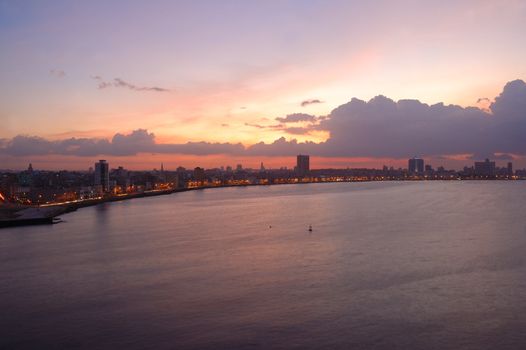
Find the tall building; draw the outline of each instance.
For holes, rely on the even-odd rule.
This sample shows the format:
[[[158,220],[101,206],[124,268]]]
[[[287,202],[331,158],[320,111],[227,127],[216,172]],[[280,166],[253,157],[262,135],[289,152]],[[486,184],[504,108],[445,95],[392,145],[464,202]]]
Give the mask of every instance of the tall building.
[[[490,160],[486,158],[484,162],[475,162],[475,167],[474,172],[476,176],[489,177],[493,177],[496,175],[496,171],[495,162],[493,161],[488,161]]]
[[[310,170],[310,156],[308,155],[297,155],[297,161],[296,170],[298,174],[298,175],[303,176],[307,174]]]
[[[119,166],[115,172],[116,180],[117,185],[121,187],[124,190],[128,187],[130,186],[130,182],[129,175],[128,171],[121,166]]]
[[[510,179],[513,175],[513,167],[512,162],[508,162],[507,165],[507,175]]]
[[[177,187],[179,188],[183,188],[186,186],[186,182],[188,178],[186,169],[184,167],[180,166],[176,169]]]
[[[164,169],[164,165],[162,162],[161,165],[159,177],[162,182],[166,182],[166,175]]]
[[[193,176],[195,181],[204,181],[206,178],[205,170],[203,168],[197,167],[194,169]]]
[[[95,164],[94,182],[95,186],[101,186],[102,192],[109,192],[110,188],[109,183],[109,163],[105,160],[99,160],[99,162]]]
[[[409,174],[415,174],[420,175],[424,173],[424,160],[420,158],[414,158],[408,159],[408,170]]]

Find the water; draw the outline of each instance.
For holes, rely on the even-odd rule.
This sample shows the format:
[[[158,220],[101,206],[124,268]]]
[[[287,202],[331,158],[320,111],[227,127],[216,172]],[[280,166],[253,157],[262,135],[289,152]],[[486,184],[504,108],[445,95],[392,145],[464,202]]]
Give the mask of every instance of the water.
[[[12,228],[0,230],[0,348],[171,349],[525,349],[526,341],[526,187],[524,182],[465,182],[349,183],[213,189],[113,203],[87,208],[62,216],[66,222],[52,226]],[[308,232],[308,224],[313,224],[313,233]]]

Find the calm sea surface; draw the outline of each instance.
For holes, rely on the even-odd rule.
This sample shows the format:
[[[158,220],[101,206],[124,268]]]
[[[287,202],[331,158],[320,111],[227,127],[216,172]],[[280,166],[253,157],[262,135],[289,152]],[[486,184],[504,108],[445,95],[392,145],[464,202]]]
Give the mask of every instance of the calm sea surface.
[[[33,348],[138,349],[526,349],[526,182],[457,182],[355,183],[296,185],[214,189],[112,203],[86,208],[61,217],[67,222],[51,226],[0,229],[0,349]]]

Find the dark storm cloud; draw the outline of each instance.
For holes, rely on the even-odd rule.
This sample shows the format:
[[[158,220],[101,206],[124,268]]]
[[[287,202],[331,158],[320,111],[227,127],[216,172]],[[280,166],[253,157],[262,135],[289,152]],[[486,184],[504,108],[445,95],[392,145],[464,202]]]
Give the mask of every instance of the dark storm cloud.
[[[429,105],[416,100],[401,100],[397,102],[383,96],[378,96],[367,102],[355,99],[334,109],[328,116],[319,118],[306,114],[291,114],[284,118],[277,118],[282,124],[265,126],[257,124],[245,124],[250,126],[280,130],[294,134],[306,134],[314,129],[329,132],[330,138],[323,143],[288,141],[283,137],[269,144],[259,143],[246,147],[240,144],[225,143],[191,142],[183,144],[158,144],[153,134],[141,128],[129,134],[117,134],[110,140],[90,138],[73,138],[51,142],[41,137],[20,135],[0,142],[0,153],[17,156],[56,154],[83,156],[108,155],[134,155],[140,153],[166,153],[200,155],[214,154],[272,156],[290,156],[301,153],[331,157],[407,157],[415,155],[435,156],[459,154],[472,154],[474,158],[494,157],[508,158],[515,154],[526,156],[526,85],[521,79],[507,83],[502,92],[489,107],[489,112],[476,108],[439,104]],[[306,127],[290,127],[287,123],[308,122]]]
[[[301,107],[306,107],[313,104],[319,104],[324,102],[318,99],[308,99],[310,100],[305,100],[300,103]]]
[[[150,87],[138,86],[125,81],[119,78],[115,78],[111,81],[105,81],[102,77],[98,76],[92,76],[92,79],[96,80],[98,89],[104,89],[110,87],[115,87],[126,88],[135,91],[143,91],[164,92],[168,92],[171,90],[167,89],[158,87]]]

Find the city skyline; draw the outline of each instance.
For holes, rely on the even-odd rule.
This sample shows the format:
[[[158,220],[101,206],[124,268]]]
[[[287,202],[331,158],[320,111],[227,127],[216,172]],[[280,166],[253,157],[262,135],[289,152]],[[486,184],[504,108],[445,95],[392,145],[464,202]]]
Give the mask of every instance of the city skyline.
[[[407,160],[407,168],[396,168],[385,165],[380,169],[353,168],[341,169],[315,169],[310,167],[310,155],[302,154],[296,156],[296,165],[292,168],[283,167],[278,169],[266,168],[262,162],[259,169],[246,168],[240,163],[234,167],[230,166],[208,169],[199,166],[188,169],[181,167],[171,170],[165,168],[164,163],[160,163],[160,170],[134,171],[120,165],[112,167],[108,160],[100,159],[87,171],[50,171],[35,169],[30,162],[26,170],[18,172],[9,171],[5,172],[0,171],[0,204],[7,204],[55,206],[59,205],[88,206],[110,201],[118,201],[149,196],[154,196],[192,190],[238,186],[261,186],[291,184],[386,181],[417,181],[500,180],[526,180],[526,169],[514,169],[512,162],[508,162],[505,167],[497,166],[496,162],[488,159],[465,166],[461,171],[447,169],[442,166],[434,167],[423,159],[414,157]]]
[[[133,2],[122,8],[116,3],[93,2],[86,4],[57,1],[45,5],[5,1],[0,3],[1,43],[5,49],[0,61],[0,73],[3,83],[0,87],[0,168],[24,169],[29,162],[42,169],[82,169],[88,157],[105,157],[112,162],[130,164],[131,169],[147,169],[163,161],[169,165],[217,167],[221,165],[243,163],[255,168],[261,161],[273,168],[293,164],[296,153],[310,153],[315,167],[328,168],[399,166],[416,153],[433,163],[458,168],[468,161],[490,158],[526,166],[526,146],[521,136],[526,132],[526,51],[521,34],[526,31],[526,3],[519,1],[484,1],[434,3],[403,1],[395,5],[384,1],[372,5],[345,1],[228,2],[220,6],[213,2],[158,2],[148,5]]]
[[[264,169],[265,170],[277,170],[284,169],[292,171],[297,167],[297,158],[299,155],[291,157],[279,157],[280,160],[286,159],[284,163],[280,163],[276,165],[269,165],[263,161],[252,160],[248,163],[238,162],[227,162],[223,164],[208,166],[198,163],[187,164],[174,162],[173,164],[167,163],[161,159],[159,163],[148,163],[152,167],[135,167],[134,163],[128,164],[124,162],[113,162],[111,157],[103,160],[109,164],[111,163],[109,169],[114,170],[123,167],[131,171],[137,171],[141,172],[156,171],[163,169],[167,171],[174,171],[178,168],[192,169],[197,167],[201,167],[206,170],[214,169],[225,170],[229,168],[234,169],[238,166],[253,171]],[[443,162],[435,163],[429,162],[430,158],[409,158],[399,159],[391,163],[387,162],[374,166],[366,166],[366,162],[359,162],[357,166],[324,166],[324,158],[319,158],[306,155],[309,159],[311,165],[314,158],[314,166],[309,166],[310,170],[339,169],[363,169],[378,170],[383,168],[404,169],[410,170],[410,164],[408,167],[408,161],[415,159],[423,160],[426,166],[432,167],[434,169],[441,167],[456,171],[460,171],[466,167],[471,167],[478,163],[483,163],[490,158],[480,159],[476,159],[456,160],[457,166],[447,167]],[[94,170],[94,158],[83,159],[82,167],[76,168],[71,168],[35,167],[32,162],[27,163],[23,166],[16,168],[0,168],[0,171],[11,172],[19,172],[24,171],[30,168],[35,171],[61,171],[90,172]],[[510,159],[492,159],[492,162],[498,167],[506,167],[511,163],[519,169],[526,168]]]

